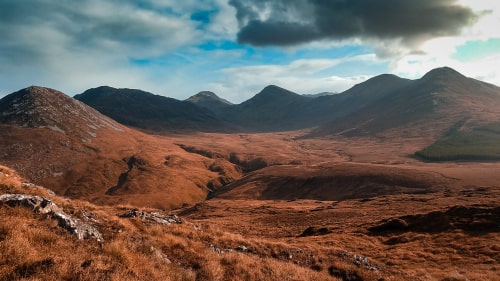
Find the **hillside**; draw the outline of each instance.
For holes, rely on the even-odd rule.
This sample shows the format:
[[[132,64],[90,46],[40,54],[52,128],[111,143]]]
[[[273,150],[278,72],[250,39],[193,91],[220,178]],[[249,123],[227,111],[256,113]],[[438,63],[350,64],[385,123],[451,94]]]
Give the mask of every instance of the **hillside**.
[[[496,108],[500,105],[500,88],[480,81],[465,77],[451,68],[444,67],[432,70],[421,78],[416,80],[408,80],[398,85],[391,83],[389,87],[381,88],[366,87],[366,91],[372,91],[377,95],[377,99],[365,103],[353,112],[321,126],[312,132],[310,136],[340,135],[351,136],[373,135],[385,133],[393,133],[400,137],[427,134],[437,139],[439,138],[460,120],[467,119],[467,126],[471,127],[496,121],[500,116]],[[365,86],[364,82],[345,92],[346,96],[352,90]],[[351,99],[352,104],[359,104],[355,99]],[[359,101],[366,101],[366,95]]]
[[[476,127],[469,129],[464,129],[464,125],[466,118],[463,121],[457,122],[455,127],[453,127],[441,138],[432,144],[416,152],[415,155],[420,158],[430,161],[457,161],[461,160],[472,161],[496,161],[500,160],[500,125],[498,122]]]
[[[155,209],[131,209],[127,206],[97,206],[87,202],[59,197],[43,187],[31,183],[6,167],[0,166],[0,252],[0,280],[24,280],[31,279],[54,280],[235,280],[358,280],[369,281],[390,280],[394,281],[426,279],[439,280],[498,280],[493,265],[498,258],[498,220],[500,213],[498,206],[498,189],[470,186],[465,189],[452,188],[431,194],[391,195],[358,200],[330,201],[304,200],[211,200],[178,210],[174,214]],[[90,235],[74,231],[75,227],[92,231]]]
[[[198,106],[209,110],[220,116],[222,114],[232,106],[233,104],[230,102],[217,96],[215,93],[208,91],[202,91],[197,94],[190,97],[185,100]]]
[[[241,280],[242,275],[251,280],[283,280],[292,276],[296,280],[339,280],[331,277],[328,271],[318,272],[308,267],[310,263],[299,265],[279,257],[273,257],[273,253],[293,251],[292,246],[274,242],[270,240],[246,239],[232,233],[222,231],[215,225],[199,225],[160,210],[149,209],[133,210],[123,206],[104,207],[56,196],[46,189],[28,182],[6,166],[0,166],[0,214],[2,218],[0,224],[0,280],[194,280]],[[79,236],[64,225],[51,212],[45,213],[50,206],[65,218],[92,229],[99,238]],[[336,263],[351,268],[349,263],[337,258]],[[372,276],[368,270],[359,269],[359,275]],[[45,203],[31,208],[35,200],[41,200]],[[32,199],[25,201],[12,199],[22,197]],[[305,261],[306,255],[302,255],[301,259]]]
[[[216,117],[214,113],[191,102],[178,100],[161,96],[135,89],[118,89],[105,86],[90,89],[81,94],[75,96],[74,98],[81,101],[102,113],[125,125],[156,132],[166,132],[174,130],[201,131],[211,131],[215,129],[220,129],[224,124]]]
[[[308,127],[311,122],[307,119],[301,118],[302,114],[301,110],[305,103],[309,102],[310,98],[305,97],[274,85],[271,85],[266,87],[260,92],[250,99],[240,104],[231,107],[223,116],[225,120],[230,121],[246,130],[255,131],[280,131],[298,129]]]
[[[450,68],[444,67],[430,71],[420,79],[410,80],[387,74],[383,74],[356,85],[342,93],[312,98],[297,94],[274,85],[267,86],[252,98],[240,104],[233,105],[210,92],[201,92],[182,102],[136,90],[101,87],[89,90],[83,94],[75,96],[105,114],[125,124],[160,133],[164,133],[172,129],[185,129],[197,131],[228,132],[272,132],[314,128],[306,137],[320,137],[338,135],[349,137],[376,135],[382,137],[408,137],[426,134],[434,141],[438,139],[460,120],[467,118],[466,128],[472,128],[496,122],[499,116],[496,109],[500,103],[500,90],[496,86],[466,77]]]
[[[51,89],[39,87],[30,87],[7,96],[0,100],[1,131],[0,146],[0,163],[10,166],[34,183],[43,185],[64,196],[83,199],[102,204],[114,204],[118,203],[163,208],[171,208],[204,200],[210,190],[239,177],[241,173],[238,167],[224,159],[212,159],[199,155],[186,152],[168,139],[145,134],[122,126],[80,102],[60,92]]]
[[[331,166],[304,166],[300,165],[288,166],[273,166],[252,173],[217,190],[212,196],[216,198],[246,200],[287,200],[308,199],[313,200],[336,201],[352,199],[365,199],[387,195],[402,194],[423,194],[436,192],[441,190],[450,183],[449,179],[429,172],[418,171],[391,166],[372,165],[349,163],[341,163]]]

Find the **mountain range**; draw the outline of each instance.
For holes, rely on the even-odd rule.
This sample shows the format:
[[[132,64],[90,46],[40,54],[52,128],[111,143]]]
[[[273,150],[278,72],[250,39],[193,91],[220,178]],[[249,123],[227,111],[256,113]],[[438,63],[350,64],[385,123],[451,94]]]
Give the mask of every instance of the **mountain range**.
[[[183,102],[138,90],[101,87],[89,90],[73,98],[55,89],[33,86],[15,92],[0,99],[0,250],[0,280],[241,280],[438,280],[497,280],[498,247],[500,211],[498,204],[500,175],[500,88],[465,76],[449,68],[438,68],[417,79],[411,80],[385,74],[370,79],[340,94],[308,97],[271,85],[241,104],[232,104],[211,92],[201,92]]]
[[[419,134],[427,127],[432,127],[432,135],[440,135],[460,120],[467,119],[466,125],[485,124],[499,116],[497,108],[500,103],[500,88],[465,76],[448,67],[433,69],[420,79],[410,80],[387,74],[376,76],[341,93],[332,95],[323,95],[313,98],[304,96],[273,85],[268,86],[250,99],[239,104],[232,104],[211,92],[201,92],[184,101],[180,101],[136,90],[101,87],[89,90],[74,97],[124,124],[151,131],[162,132],[180,129],[210,132],[218,131],[263,132],[283,131],[313,128],[311,136],[341,135],[348,136],[356,136],[382,133],[388,130],[405,128]]]
[[[185,101],[160,96],[138,90],[101,87],[90,89],[72,98],[54,89],[34,86],[13,93],[0,100],[0,126],[2,133],[0,140],[0,162],[15,169],[29,180],[46,186],[64,196],[86,199],[96,203],[112,204],[133,202],[142,206],[169,208],[201,201],[219,188],[239,179],[245,173],[271,165],[276,161],[265,157],[268,152],[249,151],[245,142],[251,132],[280,132],[306,129],[296,139],[286,138],[290,141],[319,138],[356,138],[361,137],[402,139],[425,135],[429,140],[428,147],[417,147],[416,156],[427,160],[500,159],[499,141],[500,137],[500,87],[466,77],[450,68],[445,67],[432,70],[420,79],[410,80],[387,74],[374,77],[342,93],[311,98],[271,85],[243,103],[232,104],[211,92],[201,92]],[[236,132],[243,144],[237,147],[229,142],[210,148],[185,145],[166,135],[186,131],[195,138],[201,132]],[[299,158],[291,159],[287,156],[283,163],[301,163]],[[298,144],[300,153],[307,152],[307,147]],[[277,158],[281,147],[264,147],[274,149]],[[136,129],[157,133],[157,135],[147,134]],[[222,142],[224,137],[219,133],[219,140],[212,140]]]

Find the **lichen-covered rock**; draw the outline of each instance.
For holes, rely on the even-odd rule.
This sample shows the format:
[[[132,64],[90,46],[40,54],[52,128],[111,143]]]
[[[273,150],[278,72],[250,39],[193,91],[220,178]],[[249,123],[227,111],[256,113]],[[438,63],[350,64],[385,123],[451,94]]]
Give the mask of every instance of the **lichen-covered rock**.
[[[71,216],[65,213],[62,208],[58,206],[50,200],[41,196],[21,194],[4,194],[0,196],[0,204],[4,204],[12,207],[16,207],[18,206],[30,209],[34,212],[40,214],[46,214],[58,221],[58,225],[73,234],[79,239],[85,239],[90,238],[95,239],[101,243],[103,240],[102,234],[94,227],[83,222],[79,219]]]
[[[119,215],[119,217],[126,218],[132,218],[137,217],[141,219],[142,221],[146,222],[150,222],[162,224],[167,225],[174,223],[177,224],[181,224],[182,220],[176,215],[170,214],[165,214],[159,211],[151,212],[140,211],[137,209],[133,209],[123,214]]]

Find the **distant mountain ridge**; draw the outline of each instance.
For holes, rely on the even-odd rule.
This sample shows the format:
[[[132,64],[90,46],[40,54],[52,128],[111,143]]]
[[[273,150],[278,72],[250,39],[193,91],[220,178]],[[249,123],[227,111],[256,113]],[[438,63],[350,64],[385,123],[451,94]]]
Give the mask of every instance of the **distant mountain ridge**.
[[[268,85],[260,92],[250,99],[240,104],[234,106],[227,111],[223,117],[225,120],[230,121],[245,129],[253,131],[268,131],[298,129],[304,126],[303,122],[297,117],[301,116],[301,109],[310,99],[303,96],[280,87],[273,85]]]
[[[320,92],[322,93],[312,94],[303,94],[303,96],[313,98],[315,98],[323,96],[327,96],[331,95],[338,94],[337,92]]]
[[[323,135],[342,134],[347,136],[370,135],[380,133],[390,129],[407,128],[417,134],[424,131],[433,132],[438,135],[445,131],[456,123],[464,118],[470,119],[469,123],[479,122],[484,123],[490,122],[496,118],[500,117],[500,112],[496,109],[500,104],[500,88],[462,75],[451,68],[445,67],[430,71],[420,79],[410,80],[392,77],[390,84],[378,83],[374,86],[369,86],[370,80],[355,86],[342,94],[353,97],[355,88],[365,88],[367,92],[363,95],[363,100],[351,99],[358,102],[365,102],[363,106],[352,112],[322,125],[314,131],[312,135]],[[374,93],[377,97],[366,102],[367,93]]]
[[[225,125],[217,118],[213,112],[188,101],[181,101],[171,98],[166,97],[135,89],[118,89],[106,86],[102,86],[96,88],[90,89],[81,94],[73,96],[74,98],[83,102],[99,111],[123,124],[147,130],[160,132],[171,130],[211,130],[220,128]]]
[[[405,127],[413,127],[412,131],[416,134],[420,133],[426,125],[433,128],[433,134],[437,136],[459,120],[468,116],[474,116],[471,120],[484,123],[489,120],[488,113],[496,112],[495,106],[499,104],[499,88],[493,85],[469,78],[448,67],[442,67],[430,71],[421,78],[413,80],[401,78],[391,74],[378,75],[341,93],[330,95],[323,95],[313,98],[295,93],[274,85],[267,86],[253,97],[239,104],[233,104],[219,97],[213,92],[203,91],[182,102],[137,90],[102,87],[91,89],[75,97],[120,122],[140,128],[159,132],[182,128],[195,131],[212,131],[271,132],[314,128],[309,137],[332,135],[357,136],[383,133],[388,130],[401,130]]]
[[[190,102],[196,105],[207,109],[219,115],[224,113],[223,112],[233,105],[233,104],[225,99],[218,97],[215,93],[208,91],[202,91],[197,94],[192,96],[184,101]]]

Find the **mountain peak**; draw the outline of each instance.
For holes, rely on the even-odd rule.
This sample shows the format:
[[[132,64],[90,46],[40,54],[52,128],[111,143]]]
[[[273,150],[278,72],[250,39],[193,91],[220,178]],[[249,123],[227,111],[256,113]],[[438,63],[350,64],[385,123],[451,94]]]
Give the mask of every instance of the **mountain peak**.
[[[271,98],[269,99],[288,97],[302,97],[302,96],[298,94],[280,87],[275,85],[268,85],[255,96],[254,98]]]
[[[423,80],[442,79],[461,79],[466,78],[466,77],[457,71],[449,67],[440,67],[431,70],[424,75],[421,79]]]
[[[0,99],[0,123],[16,125],[20,127],[39,128],[47,128],[65,134],[70,131],[73,132],[84,140],[90,141],[92,137],[96,136],[97,128],[108,127],[118,131],[122,131],[122,127],[115,122],[99,113],[93,109],[57,90],[38,86],[30,86],[30,87],[20,90]]]
[[[264,87],[262,91],[260,92],[271,92],[271,91],[275,92],[277,91],[285,93],[291,93],[296,94],[292,92],[281,87],[274,85],[269,85],[265,87]]]
[[[227,100],[222,98],[218,96],[214,93],[210,91],[202,91],[192,96],[185,100],[196,104],[200,104],[203,105],[204,103],[211,102],[219,102],[223,104],[232,105],[232,103]]]

